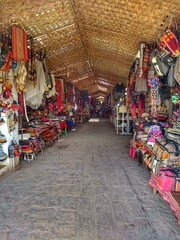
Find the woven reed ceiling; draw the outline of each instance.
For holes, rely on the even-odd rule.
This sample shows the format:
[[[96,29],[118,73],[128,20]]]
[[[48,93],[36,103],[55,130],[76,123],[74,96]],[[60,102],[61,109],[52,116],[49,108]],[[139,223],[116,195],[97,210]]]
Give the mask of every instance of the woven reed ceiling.
[[[8,32],[10,24],[21,22],[30,35],[34,37],[37,48],[42,47],[47,49],[48,57],[47,61],[50,69],[58,76],[66,79],[82,90],[87,89],[95,94],[100,93],[108,93],[115,84],[120,81],[126,83],[128,75],[129,67],[134,57],[141,42],[149,42],[157,40],[159,33],[162,33],[169,22],[169,17],[174,15],[179,21],[180,15],[180,0],[174,0],[112,0],[47,0],[0,0],[0,31]]]

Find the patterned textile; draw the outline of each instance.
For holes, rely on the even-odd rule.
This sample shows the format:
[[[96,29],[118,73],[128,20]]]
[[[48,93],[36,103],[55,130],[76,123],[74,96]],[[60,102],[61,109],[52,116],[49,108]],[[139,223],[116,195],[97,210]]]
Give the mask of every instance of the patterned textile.
[[[42,64],[42,62],[38,60],[36,60],[36,64],[37,78],[37,84],[34,86],[31,81],[27,81],[27,89],[25,98],[26,100],[26,105],[32,107],[30,108],[37,109],[41,105],[46,86],[46,81]]]
[[[62,88],[61,81],[57,80],[55,81],[56,87],[56,91],[58,94],[57,104],[58,108],[58,111],[59,113],[62,107]]]
[[[35,85],[37,81],[36,68],[36,61],[34,47],[33,39],[31,39],[31,44],[29,52],[28,70],[28,80],[33,83],[35,84],[33,85]]]
[[[17,64],[17,66],[15,70],[14,71],[14,79],[17,92],[22,92],[20,91],[26,92],[26,81],[27,71],[26,67],[25,62],[21,61],[20,63],[20,60]]]
[[[18,95],[18,101],[20,105],[20,110],[19,110],[22,117],[24,116],[24,111],[25,113],[24,106],[23,93],[24,92],[19,92]]]
[[[27,40],[27,35],[24,30],[23,30],[19,28],[14,25],[15,26],[12,26],[12,56],[14,60],[25,61],[25,63],[28,59],[28,55]]]

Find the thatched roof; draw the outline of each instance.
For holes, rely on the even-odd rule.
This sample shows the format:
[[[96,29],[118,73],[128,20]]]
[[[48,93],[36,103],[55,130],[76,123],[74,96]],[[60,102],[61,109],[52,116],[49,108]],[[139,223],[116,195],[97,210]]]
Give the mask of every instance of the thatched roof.
[[[37,46],[43,47],[47,49],[48,57],[48,67],[58,76],[62,76],[73,84],[81,89],[88,89],[94,93],[101,92],[108,92],[118,81],[126,82],[128,75],[129,67],[134,57],[141,42],[149,42],[156,41],[159,35],[158,34],[163,32],[169,21],[170,15],[180,19],[180,1],[178,0],[117,0],[55,0],[8,0],[4,1],[0,0],[0,30],[6,32],[11,24],[21,22],[30,35],[34,37]]]

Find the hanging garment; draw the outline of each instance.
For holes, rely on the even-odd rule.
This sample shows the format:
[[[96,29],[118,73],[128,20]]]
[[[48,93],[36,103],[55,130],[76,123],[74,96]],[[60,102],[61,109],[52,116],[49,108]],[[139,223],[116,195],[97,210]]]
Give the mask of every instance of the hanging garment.
[[[137,103],[133,102],[130,107],[131,114],[133,117],[136,116],[136,104]]]
[[[62,88],[62,99],[64,100],[65,93],[64,80],[62,79],[60,79],[61,84]]]
[[[149,47],[146,45],[144,50],[143,61],[142,69],[143,71],[142,77],[145,79],[147,79],[149,67],[150,54],[149,53]]]
[[[66,86],[66,99],[69,103],[73,105],[73,96],[74,98],[73,88],[72,84],[67,83]]]
[[[24,108],[24,103],[23,94],[24,93],[20,92],[18,94],[18,100],[20,107],[20,109],[19,110],[22,117],[24,116],[24,111],[25,113]]]
[[[13,27],[12,25],[12,51],[13,59],[15,60],[22,61],[26,62],[28,60],[28,56],[27,39],[27,35],[25,31],[19,28],[14,25]]]
[[[55,77],[52,73],[51,75],[52,83],[53,86],[51,90],[50,89],[46,97],[49,98],[55,95],[56,91],[55,86]]]
[[[41,105],[46,86],[46,80],[43,68],[42,62],[38,60],[36,60],[36,64],[37,78],[37,83],[34,87],[34,83],[33,85],[32,82],[28,81],[27,84],[27,90],[25,95],[26,103],[29,106],[34,109],[36,109]]]
[[[88,102],[89,100],[88,95],[88,91],[84,90],[86,91],[83,91],[83,100],[84,102]]]
[[[147,81],[146,80],[142,78],[137,76],[136,78],[135,89],[136,92],[139,93],[143,92],[147,92],[148,88],[147,90]]]
[[[36,73],[36,59],[35,55],[34,46],[33,40],[31,37],[30,44],[29,56],[28,67],[28,80],[32,82],[33,82],[34,86],[37,82]]]
[[[139,99],[138,106],[139,112],[141,116],[144,112],[145,108],[145,95],[143,94],[141,94]]]
[[[26,80],[27,72],[25,64],[25,62],[22,62],[18,61],[16,69],[14,71],[14,79],[16,87],[17,92],[26,91]]]
[[[145,45],[143,42],[140,46],[140,51],[139,66],[139,77],[142,77],[143,73],[143,61],[144,53]]]
[[[43,63],[43,67],[46,80],[46,92],[48,92],[53,89],[53,85],[51,76],[50,72],[49,72],[47,67],[45,57],[42,62]]]
[[[131,97],[130,99],[131,92],[130,91],[130,87],[128,87],[127,90],[126,103],[126,108],[129,109],[130,105]]]
[[[57,80],[55,81],[56,91],[58,94],[57,104],[58,110],[60,113],[62,106],[62,88],[61,81]]]
[[[130,79],[129,83],[131,88],[133,87],[135,79],[135,72],[133,72],[130,77]]]
[[[6,111],[7,123],[8,131],[9,133],[13,131],[15,128],[16,121],[15,123],[14,118],[14,113],[13,109],[8,109],[10,110]]]

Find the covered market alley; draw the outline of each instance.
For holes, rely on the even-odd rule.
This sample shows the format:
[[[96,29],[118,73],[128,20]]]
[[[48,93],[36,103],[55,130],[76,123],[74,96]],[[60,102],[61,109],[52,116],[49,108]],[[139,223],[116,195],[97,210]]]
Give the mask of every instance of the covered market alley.
[[[0,240],[180,240],[180,63],[180,0],[0,0]]]

